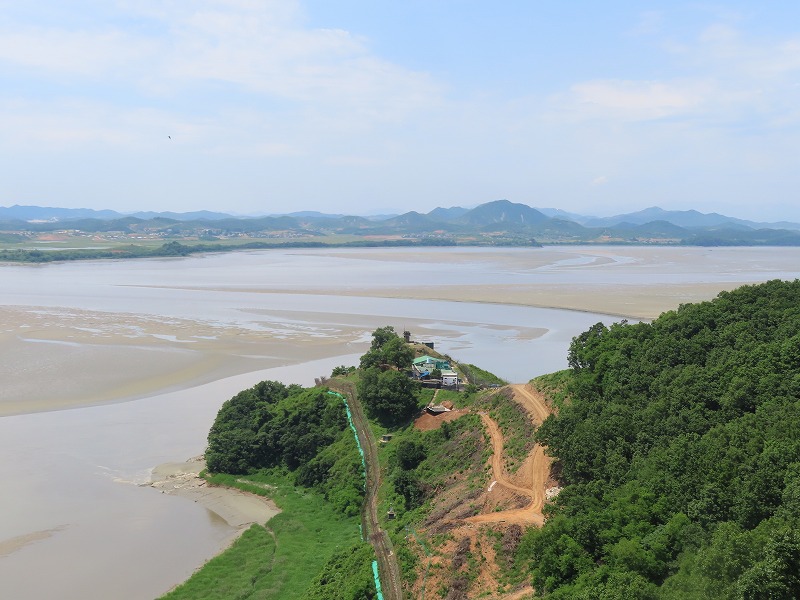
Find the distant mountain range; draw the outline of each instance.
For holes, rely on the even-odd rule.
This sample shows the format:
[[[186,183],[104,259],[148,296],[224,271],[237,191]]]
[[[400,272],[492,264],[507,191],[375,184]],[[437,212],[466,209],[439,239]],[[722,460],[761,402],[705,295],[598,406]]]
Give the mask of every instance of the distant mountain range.
[[[371,235],[461,241],[476,236],[485,243],[511,244],[536,242],[547,243],[666,243],[696,245],[800,245],[800,224],[791,222],[763,223],[744,220],[713,213],[703,213],[696,211],[670,211],[654,207],[635,212],[603,218],[576,214],[553,208],[535,208],[506,200],[495,200],[470,209],[460,207],[436,208],[425,214],[413,211],[400,215],[367,217],[306,211],[271,216],[243,217],[220,212],[200,211],[183,213],[165,212],[144,212],[125,214],[110,210],[75,209],[29,206],[0,207],[0,230],[41,232],[68,229],[99,232],[118,231],[129,233],[161,231],[174,236],[203,235],[207,237],[277,232],[290,236]]]

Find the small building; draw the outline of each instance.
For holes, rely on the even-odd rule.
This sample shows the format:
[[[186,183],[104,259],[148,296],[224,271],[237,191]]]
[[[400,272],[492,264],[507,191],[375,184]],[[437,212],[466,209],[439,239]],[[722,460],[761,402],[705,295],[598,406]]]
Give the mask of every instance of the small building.
[[[413,360],[412,365],[415,372],[419,374],[426,372],[430,373],[435,369],[442,371],[452,369],[448,361],[427,355],[424,355]]]
[[[449,370],[441,370],[442,375],[441,377],[442,381],[442,385],[448,387],[457,387],[459,382],[458,375],[455,371]]]

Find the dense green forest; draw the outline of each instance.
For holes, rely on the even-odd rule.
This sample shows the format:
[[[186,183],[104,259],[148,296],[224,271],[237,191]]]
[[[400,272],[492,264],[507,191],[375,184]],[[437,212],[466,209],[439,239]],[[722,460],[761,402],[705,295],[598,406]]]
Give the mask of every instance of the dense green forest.
[[[800,282],[773,281],[720,294],[714,301],[682,306],[650,323],[597,325],[575,338],[569,351],[570,370],[560,377],[566,399],[536,433],[556,459],[565,487],[550,509],[545,527],[528,531],[517,552],[517,566],[530,572],[537,592],[550,598],[788,599],[800,597]]]
[[[205,457],[209,471],[216,473],[246,474],[268,469],[275,469],[292,474],[297,485],[316,489],[343,514],[353,517],[359,513],[363,499],[363,474],[353,435],[349,429],[342,401],[322,388],[305,389],[296,385],[287,386],[276,381],[262,381],[252,388],[242,391],[223,404],[209,433]]]

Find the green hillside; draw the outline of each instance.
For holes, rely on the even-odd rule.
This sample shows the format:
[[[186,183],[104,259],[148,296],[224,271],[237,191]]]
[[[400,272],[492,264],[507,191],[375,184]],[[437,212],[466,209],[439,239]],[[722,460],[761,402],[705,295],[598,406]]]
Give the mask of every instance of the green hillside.
[[[517,553],[518,568],[530,573],[537,592],[551,598],[698,598],[800,598],[800,313],[800,282],[773,281],[720,294],[714,301],[680,307],[649,324],[596,325],[575,339],[569,353],[568,399],[538,430],[537,437],[558,460],[565,486],[551,510],[545,527],[528,531]]]

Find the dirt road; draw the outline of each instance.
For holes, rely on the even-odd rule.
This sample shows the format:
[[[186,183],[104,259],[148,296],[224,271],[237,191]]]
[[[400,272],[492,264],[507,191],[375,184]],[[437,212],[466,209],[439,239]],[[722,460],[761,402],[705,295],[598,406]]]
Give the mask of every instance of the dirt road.
[[[382,530],[378,520],[377,501],[380,484],[380,467],[377,454],[377,444],[353,385],[342,382],[332,387],[347,397],[354,426],[364,453],[366,468],[366,492],[364,505],[362,509],[362,525],[367,539],[375,549],[381,583],[382,593],[385,600],[403,600],[400,569],[391,541],[386,531]]]
[[[503,457],[504,445],[504,438],[497,424],[487,414],[480,414],[481,418],[489,433],[493,448],[492,463],[493,479],[501,486],[530,498],[530,503],[522,509],[514,509],[473,516],[465,520],[472,523],[504,522],[525,525],[535,524],[541,526],[545,520],[542,514],[545,496],[545,489],[550,473],[550,458],[544,454],[544,448],[537,444],[526,459],[515,477],[510,477],[505,470]],[[542,397],[534,392],[526,385],[511,385],[514,395],[514,399],[524,407],[534,422],[538,425],[548,416],[550,412]]]
[[[514,384],[509,386],[514,394],[514,400],[524,407],[538,427],[551,413],[551,411],[541,394],[531,389],[528,384]]]

